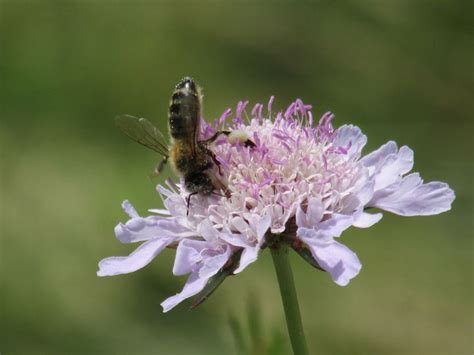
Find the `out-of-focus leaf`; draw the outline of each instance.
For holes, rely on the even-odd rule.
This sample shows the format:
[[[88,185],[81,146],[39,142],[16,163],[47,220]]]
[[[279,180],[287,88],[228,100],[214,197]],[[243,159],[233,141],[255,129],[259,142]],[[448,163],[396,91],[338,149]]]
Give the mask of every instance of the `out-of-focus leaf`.
[[[287,346],[286,338],[285,337],[280,331],[276,330],[274,330],[267,348],[267,354],[272,355],[283,355],[288,354],[289,349]]]
[[[229,316],[229,325],[235,344],[237,352],[237,354],[246,355],[249,353],[248,349],[248,345],[244,337],[242,326],[237,317],[233,312]]]
[[[265,343],[263,335],[263,330],[261,310],[258,301],[258,297],[252,294],[248,299],[247,313],[248,325],[250,334],[251,342],[251,354],[261,354],[265,348]]]

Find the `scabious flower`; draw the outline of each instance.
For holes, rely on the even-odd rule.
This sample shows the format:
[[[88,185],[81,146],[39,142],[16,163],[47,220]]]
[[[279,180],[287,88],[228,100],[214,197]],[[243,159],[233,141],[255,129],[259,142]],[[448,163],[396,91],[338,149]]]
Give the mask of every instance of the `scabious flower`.
[[[455,196],[447,184],[440,182],[424,183],[418,173],[409,173],[413,166],[413,151],[405,145],[400,148],[392,140],[364,157],[361,153],[367,139],[358,127],[349,124],[334,129],[332,122],[334,115],[328,112],[314,125],[310,106],[298,99],[284,111],[272,115],[272,96],[264,113],[264,104],[256,104],[245,121],[247,102],[239,102],[234,114],[230,108],[212,124],[201,123],[201,136],[204,140],[221,128],[235,132],[228,138],[222,137],[211,147],[220,163],[212,172],[228,189],[227,194],[194,195],[187,206],[188,194],[181,183],[175,184],[168,180],[167,187],[157,185],[157,191],[163,198],[165,209],[151,209],[154,215],[141,217],[127,200],[122,206],[131,219],[116,226],[115,233],[121,243],[143,243],[127,257],[109,257],[99,262],[98,276],[109,276],[133,272],[147,265],[166,247],[177,248],[173,271],[175,275],[190,274],[183,290],[162,303],[163,310],[167,312],[185,299],[200,293],[219,275],[237,274],[256,261],[261,250],[277,243],[288,243],[311,264],[329,273],[335,283],[344,286],[360,272],[361,264],[356,254],[337,240],[348,227],[368,228],[381,220],[382,212],[371,213],[373,207],[403,216],[434,215],[449,210]],[[244,146],[238,136],[248,137],[256,144],[252,147]]]

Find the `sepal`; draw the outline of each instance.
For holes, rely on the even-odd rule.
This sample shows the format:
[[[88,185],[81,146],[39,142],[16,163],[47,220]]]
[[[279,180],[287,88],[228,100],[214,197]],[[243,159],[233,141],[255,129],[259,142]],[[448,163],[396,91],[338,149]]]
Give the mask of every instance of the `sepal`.
[[[294,243],[291,246],[296,253],[300,256],[309,264],[313,267],[321,271],[325,272],[327,270],[324,270],[313,256],[310,250],[304,246],[301,242],[298,241]]]

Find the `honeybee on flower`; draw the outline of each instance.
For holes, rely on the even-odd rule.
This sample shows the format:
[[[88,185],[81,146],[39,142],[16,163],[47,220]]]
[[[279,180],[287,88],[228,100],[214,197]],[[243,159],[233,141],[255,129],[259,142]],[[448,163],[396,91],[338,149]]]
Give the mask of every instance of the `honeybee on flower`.
[[[261,250],[283,243],[287,244],[312,265],[327,272],[336,284],[345,286],[360,272],[361,264],[356,254],[338,240],[348,227],[368,228],[381,220],[382,212],[370,213],[367,208],[374,208],[403,216],[433,215],[448,211],[455,197],[453,190],[446,183],[438,182],[424,183],[418,173],[409,173],[413,167],[413,151],[406,146],[399,147],[392,140],[367,155],[361,153],[368,139],[358,127],[351,125],[333,126],[334,115],[328,111],[314,125],[311,107],[298,99],[285,110],[272,114],[273,96],[266,105],[257,104],[247,113],[248,102],[239,102],[235,110],[228,109],[212,124],[201,121],[198,139],[205,141],[221,131],[239,132],[253,142],[252,146],[243,144],[241,138],[230,141],[224,136],[214,140],[212,151],[220,171],[219,179],[226,188],[226,194],[195,194],[192,204],[187,203],[188,192],[184,180],[174,183],[168,180],[167,186],[157,185],[157,192],[162,196],[165,209],[151,209],[151,216],[140,216],[129,202],[125,201],[122,206],[130,218],[127,222],[118,224],[115,229],[116,237],[123,243],[142,243],[130,256],[106,258],[99,262],[98,276],[107,276],[130,273],[146,266],[166,247],[177,247],[173,271],[175,275],[190,275],[182,291],[166,299],[161,305],[165,313],[187,298],[197,295],[196,305],[206,299],[228,275],[239,273],[256,261]]]

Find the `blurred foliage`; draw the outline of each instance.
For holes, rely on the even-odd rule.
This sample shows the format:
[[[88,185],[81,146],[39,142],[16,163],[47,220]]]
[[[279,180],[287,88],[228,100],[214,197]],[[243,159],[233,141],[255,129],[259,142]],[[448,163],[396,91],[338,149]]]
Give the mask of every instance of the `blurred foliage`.
[[[263,323],[261,307],[258,302],[258,296],[250,294],[248,297],[246,313],[246,322],[239,321],[239,316],[234,313],[230,313],[229,318],[229,326],[235,345],[236,350],[238,355],[284,355],[289,353],[290,349],[285,342],[285,338],[281,332],[272,325]],[[271,334],[266,334],[265,327],[269,328]]]
[[[337,114],[336,126],[348,122],[360,126],[369,138],[366,153],[391,139],[415,149],[416,168],[426,180],[447,181],[458,194],[451,212],[435,217],[404,218],[387,214],[381,222],[369,230],[350,229],[342,240],[357,252],[364,265],[360,275],[345,289],[333,284],[328,275],[315,271],[297,257],[292,260],[310,349],[320,354],[472,354],[473,171],[472,140],[473,85],[472,18],[468,1],[300,1],[114,1],[0,0],[1,195],[1,287],[0,348],[1,353],[176,354],[224,354],[236,349],[227,314],[245,314],[248,295],[255,295],[264,331],[287,335],[274,271],[267,253],[243,273],[226,281],[208,301],[190,313],[186,303],[163,315],[159,302],[181,289],[185,279],[172,276],[173,251],[166,251],[147,268],[131,275],[108,278],[95,277],[97,261],[106,256],[128,254],[134,247],[118,243],[113,236],[113,225],[126,219],[119,206],[126,197],[143,213],[161,203],[147,176],[157,162],[157,156],[128,140],[114,128],[113,117],[120,113],[141,114],[166,129],[166,112],[173,85],[184,75],[191,75],[205,87],[205,118],[212,119],[241,99],[266,102],[271,94],[276,96],[274,107],[284,108],[296,96],[313,105],[316,115],[331,110]],[[242,335],[253,329],[245,324]]]

